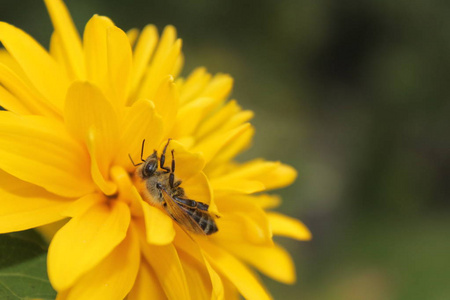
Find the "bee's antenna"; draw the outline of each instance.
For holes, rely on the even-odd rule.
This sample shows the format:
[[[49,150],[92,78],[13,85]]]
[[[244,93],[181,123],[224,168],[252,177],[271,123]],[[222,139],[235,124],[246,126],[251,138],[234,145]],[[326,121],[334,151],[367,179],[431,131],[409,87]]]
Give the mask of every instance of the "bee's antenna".
[[[142,163],[135,164],[130,154],[128,154],[129,157],[133,165],[134,166],[138,166],[142,164]]]

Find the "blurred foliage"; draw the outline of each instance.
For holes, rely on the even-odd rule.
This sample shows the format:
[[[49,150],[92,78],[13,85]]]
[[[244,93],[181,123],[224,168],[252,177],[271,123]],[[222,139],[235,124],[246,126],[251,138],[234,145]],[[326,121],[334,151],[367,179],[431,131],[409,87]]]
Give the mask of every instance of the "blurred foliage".
[[[303,243],[280,239],[293,255],[298,268],[298,284],[288,287],[265,278],[277,299],[447,299],[450,293],[447,281],[450,273],[448,229],[450,225],[449,211],[450,139],[448,132],[450,111],[448,81],[450,70],[450,2],[435,0],[412,1],[300,0],[268,1],[230,0],[206,1],[66,0],[80,31],[93,12],[109,16],[122,28],[142,27],[148,23],[154,23],[161,29],[168,24],[175,25],[183,39],[186,59],[185,75],[196,66],[204,65],[212,72],[228,72],[236,79],[233,95],[243,107],[257,112],[253,122],[257,129],[253,148],[242,155],[242,159],[260,157],[287,162],[299,169],[299,178],[294,185],[279,192],[285,200],[280,210],[304,221],[314,234],[313,242]],[[51,29],[43,4],[35,0],[22,0],[20,7],[14,0],[2,0],[0,19],[20,26],[47,46]]]

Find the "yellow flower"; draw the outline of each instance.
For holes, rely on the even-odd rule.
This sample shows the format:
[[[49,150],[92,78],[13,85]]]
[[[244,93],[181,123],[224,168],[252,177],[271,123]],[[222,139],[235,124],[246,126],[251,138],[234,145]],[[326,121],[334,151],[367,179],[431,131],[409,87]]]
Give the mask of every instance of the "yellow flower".
[[[232,87],[232,79],[226,74],[209,75],[204,68],[195,69],[186,79],[177,78],[183,63],[181,44],[173,27],[168,26],[159,38],[156,27],[149,25],[139,33],[135,30],[125,33],[108,18],[95,15],[88,21],[81,41],[66,8],[61,0],[45,0],[55,29],[48,52],[23,31],[6,23],[0,22],[0,40],[6,49],[0,51],[0,103],[7,111],[0,111],[0,233],[34,228],[68,218],[68,222],[57,231],[50,244],[48,256],[48,274],[60,299],[238,299],[239,294],[248,299],[269,299],[269,295],[249,265],[280,282],[291,283],[295,280],[294,266],[288,253],[271,239],[273,234],[304,240],[310,239],[310,232],[301,222],[277,213],[265,211],[278,205],[279,197],[262,192],[289,185],[296,177],[296,170],[284,164],[257,159],[246,163],[236,163],[233,158],[249,146],[254,130],[248,122],[253,113],[241,109],[235,101],[226,101]],[[131,161],[140,162],[142,141],[145,140],[143,160],[156,150],[160,157],[170,137],[165,166],[170,169],[173,157],[176,163],[175,180],[180,180],[186,197],[209,206],[208,213],[218,226],[218,232],[208,235],[194,233],[172,219],[154,194],[149,193]]]

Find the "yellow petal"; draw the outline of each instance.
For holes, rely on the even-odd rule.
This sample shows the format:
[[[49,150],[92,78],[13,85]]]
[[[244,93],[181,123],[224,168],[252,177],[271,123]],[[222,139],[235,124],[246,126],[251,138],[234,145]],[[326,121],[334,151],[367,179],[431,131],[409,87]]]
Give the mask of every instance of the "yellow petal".
[[[56,32],[59,38],[63,56],[67,59],[70,73],[74,75],[74,78],[81,79],[85,79],[85,70],[83,52],[79,35],[65,4],[60,0],[45,0],[46,5]]]
[[[213,212],[217,212],[217,207],[212,207],[211,202],[212,198],[212,191],[207,178],[203,171],[193,176],[188,180],[184,181],[181,185],[185,191],[186,196],[190,199],[210,205],[209,211]]]
[[[235,129],[220,134],[214,135],[207,139],[201,141],[190,150],[196,152],[203,152],[205,159],[207,163],[212,160],[217,153],[225,148],[228,144],[232,142],[247,131],[252,130],[251,124],[247,123]]]
[[[197,269],[203,269],[202,272],[206,274],[206,271],[209,275],[209,279],[204,280],[203,286],[212,288],[211,293],[209,299],[230,299],[228,298],[224,298],[224,284],[221,278],[210,264],[196,241],[196,239],[200,239],[205,238],[200,236],[192,236],[190,235],[179,227],[176,227],[176,239],[173,241],[180,254],[184,263],[186,263],[187,258],[191,263],[194,263],[190,260],[195,260]],[[195,296],[191,298],[196,299]]]
[[[106,257],[88,273],[81,277],[69,291],[65,293],[65,299],[70,300],[88,299],[103,300],[120,300],[124,299],[131,289],[136,279],[140,264],[139,241],[132,227],[130,227],[124,240]]]
[[[91,174],[93,180],[99,188],[104,194],[109,196],[114,195],[117,191],[117,187],[116,183],[109,180],[107,176],[108,166],[104,164],[101,170],[102,164],[101,166],[102,161],[99,161],[99,158],[102,158],[99,147],[102,143],[98,140],[101,140],[101,134],[93,125],[88,131],[88,136],[86,141],[88,150],[91,157]]]
[[[146,237],[148,243],[158,245],[166,245],[172,242],[175,236],[175,232],[172,219],[165,213],[159,209],[148,204],[147,202],[141,201],[142,206],[145,218]]]
[[[206,256],[210,262],[212,266],[236,286],[236,287],[245,299],[256,299],[260,300],[267,299],[271,299],[271,297],[264,287],[259,281],[253,272],[237,259],[224,250],[206,241],[200,241],[201,247],[204,251]]]
[[[218,102],[224,100],[228,96],[231,91],[233,84],[233,78],[226,74],[216,74],[214,77],[198,97],[210,97],[218,100]]]
[[[288,284],[294,283],[296,279],[294,264],[288,252],[281,247],[275,244],[273,246],[269,247],[256,246],[242,243],[237,244],[231,243],[224,243],[223,246],[237,257],[257,268],[261,272],[275,280]]]
[[[84,53],[87,76],[88,81],[95,83],[103,92],[105,95],[110,96],[108,77],[108,64],[107,57],[108,59],[107,40],[107,28],[114,26],[113,22],[108,18],[102,16],[94,15],[88,22],[86,25],[83,38]]]
[[[295,180],[297,176],[297,171],[292,167],[288,165],[279,163],[275,169],[274,167],[271,171],[265,172],[261,172],[256,178],[260,181],[265,185],[267,190],[281,188],[292,184]]]
[[[113,26],[107,29],[107,42],[108,64],[108,73],[110,81],[110,89],[112,93],[112,98],[119,107],[124,105],[126,103],[131,83],[132,50],[126,33],[117,27]]]
[[[189,75],[184,83],[180,85],[180,103],[183,104],[188,102],[196,97],[207,85],[211,78],[211,74],[207,73],[205,67],[200,67],[196,69]]]
[[[288,237],[293,238],[299,240],[310,240],[312,237],[311,233],[307,227],[303,223],[298,220],[284,215],[279,213],[272,212],[268,212],[267,215],[274,235],[279,235]]]
[[[196,133],[200,137],[202,137],[213,132],[221,131],[223,125],[235,115],[241,111],[241,107],[237,104],[236,100],[231,100],[213,114],[207,119],[200,124],[199,128]],[[182,96],[181,92],[180,93]],[[181,95],[180,98],[181,100]]]
[[[222,180],[221,178],[214,178],[210,181],[213,189],[216,195],[224,195],[232,193],[237,193],[250,194],[258,192],[265,190],[265,186],[260,181],[234,178],[232,179],[226,179]]]
[[[4,108],[9,111],[19,114],[23,115],[27,114],[31,114],[31,112],[17,97],[12,94],[2,86],[0,86],[0,106]]]
[[[135,28],[132,28],[126,32],[129,42],[130,46],[133,47],[134,47],[135,44],[140,32],[139,29]]]
[[[97,87],[87,82],[74,82],[68,90],[66,103],[64,111],[66,125],[69,131],[80,140],[85,142],[92,138],[90,130],[93,127],[95,131],[94,147],[97,155],[95,158],[98,163],[100,171],[104,178],[109,178],[109,169],[114,155],[117,148],[118,126],[118,120],[116,112],[111,104]]]
[[[73,218],[62,228],[55,235],[49,248],[48,257],[48,273],[53,286],[58,291],[67,289],[74,284],[76,280],[89,271],[100,262],[105,259],[118,244],[122,242],[125,237],[130,220],[130,213],[127,205],[119,201],[112,201],[109,203],[100,203],[92,207],[83,214]]]
[[[49,191],[64,197],[78,197],[89,193],[95,189],[89,174],[89,166],[87,153],[67,132],[61,123],[53,120],[38,116],[19,116],[3,110],[0,114],[0,168],[13,175],[23,180],[43,187]]]
[[[171,244],[160,246],[147,244],[145,237],[141,233],[140,237],[141,245],[141,250],[145,258],[151,266],[155,273],[168,299],[191,299],[190,297],[189,290],[181,262],[175,247]]]
[[[163,132],[163,122],[161,117],[156,114],[155,108],[153,102],[149,100],[141,100],[134,103],[125,116],[121,126],[121,132],[119,146],[115,159],[115,163],[122,166],[126,166],[128,171],[135,169],[127,155],[131,156],[135,164],[141,162],[140,156],[142,143],[145,138],[145,144],[143,160],[144,160],[160,145]]]
[[[73,217],[80,216],[84,214],[92,207],[96,205],[98,205],[104,202],[105,198],[103,194],[96,192],[98,193],[94,193],[86,195],[76,200],[71,202],[69,206],[62,213],[62,215],[69,217]]]
[[[174,138],[188,136],[193,134],[199,124],[211,110],[215,107],[216,103],[214,98],[208,97],[202,97],[190,102],[186,105],[182,106],[177,115],[176,122],[174,127],[170,136]]]
[[[69,84],[68,78],[62,69],[42,46],[37,43],[33,38],[23,31],[13,26],[0,21],[0,40],[8,51],[15,59],[39,92],[49,101],[51,101],[58,109],[62,110],[65,93]]]
[[[27,114],[35,114],[58,118],[59,114],[55,108],[48,102],[44,99],[42,95],[26,82],[11,69],[0,62],[0,84],[14,96],[18,99],[19,103],[10,103],[6,101],[13,99],[1,99],[0,102],[4,107],[8,109],[10,108],[17,109],[17,107],[24,107],[28,111]],[[22,108],[18,112],[25,112]],[[15,112],[15,110],[10,110]]]
[[[147,98],[153,100],[156,91],[164,78],[173,74],[174,68],[181,52],[181,47],[182,43],[180,39],[175,42],[176,34],[176,29],[172,26],[167,26],[164,30],[157,48],[141,84],[137,94],[137,98]]]
[[[134,285],[127,297],[127,300],[163,300],[167,299],[167,298],[161,286],[155,273],[145,260],[142,260],[140,266],[139,271]]]
[[[134,53],[133,58],[132,90],[134,91],[137,87],[140,82],[145,71],[149,63],[151,57],[154,51],[158,41],[158,33],[156,27],[153,25],[147,25],[142,31],[137,42]]]
[[[281,198],[280,197],[276,195],[266,194],[260,194],[256,195],[239,195],[239,198],[244,200],[245,201],[250,202],[262,208],[263,209],[269,209],[274,208],[279,206],[281,202]]]
[[[54,222],[64,218],[61,212],[65,210],[71,203],[68,199],[57,196],[46,191],[40,187],[27,183],[16,178],[3,171],[0,170],[0,202],[0,233],[4,233],[24,230],[37,227],[46,224]]]
[[[156,109],[157,113],[162,117],[164,124],[164,136],[166,136],[172,129],[175,123],[178,107],[178,96],[175,85],[173,82],[173,76],[167,76],[162,82],[157,91],[153,99]]]
[[[165,166],[170,168],[172,161],[172,150],[173,150],[175,162],[175,173],[176,177],[184,181],[186,181],[201,172],[205,165],[205,162],[201,153],[196,153],[188,151],[182,144],[175,140],[171,140],[168,145],[165,156]],[[165,141],[159,145],[158,153],[159,157],[162,154],[163,150],[167,143],[167,141]]]
[[[183,269],[186,275],[187,282],[189,287],[190,294],[192,299],[201,300],[210,300],[212,295],[212,288],[208,272],[203,264],[190,257],[190,256],[180,251],[179,256],[183,263]]]

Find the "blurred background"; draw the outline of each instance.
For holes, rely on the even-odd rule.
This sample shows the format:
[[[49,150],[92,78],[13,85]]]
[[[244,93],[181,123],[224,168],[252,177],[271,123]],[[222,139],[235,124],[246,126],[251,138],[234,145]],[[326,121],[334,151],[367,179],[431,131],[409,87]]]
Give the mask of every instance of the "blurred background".
[[[290,250],[296,262],[298,279],[295,285],[287,286],[263,277],[276,299],[369,299],[450,299],[450,181],[450,100],[450,2],[435,0],[422,1],[294,0],[273,1],[225,0],[207,1],[65,0],[80,31],[94,13],[110,16],[121,29],[140,28],[149,23],[156,24],[160,30],[167,24],[174,24],[183,40],[186,62],[183,75],[187,75],[196,66],[206,66],[211,73],[222,72],[231,74],[236,80],[232,96],[245,108],[255,111],[254,124],[257,130],[253,145],[240,159],[262,157],[291,164],[300,172],[295,184],[280,191],[284,201],[279,210],[302,220],[314,234],[312,242],[299,242],[281,238],[276,240]],[[34,0],[1,0],[0,19],[21,27],[47,46],[52,29],[43,2]]]

